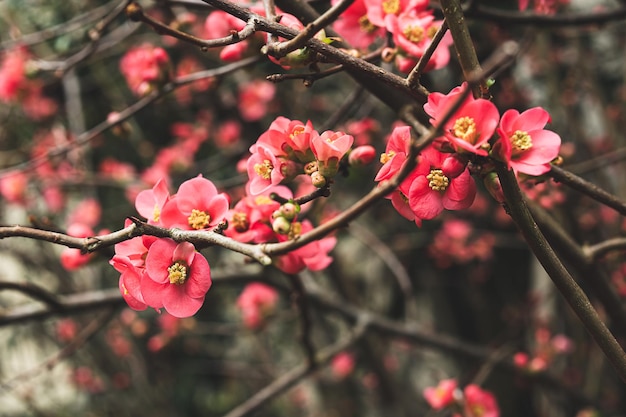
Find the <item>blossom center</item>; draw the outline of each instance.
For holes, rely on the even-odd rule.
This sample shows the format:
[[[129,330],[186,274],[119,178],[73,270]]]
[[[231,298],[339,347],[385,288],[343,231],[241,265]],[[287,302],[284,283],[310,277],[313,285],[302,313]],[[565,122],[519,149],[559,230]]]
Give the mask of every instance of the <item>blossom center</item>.
[[[390,151],[387,153],[382,153],[380,157],[380,161],[383,165],[384,164],[390,161],[396,154],[394,151]]]
[[[400,0],[383,0],[382,3],[382,8],[384,13],[387,14],[397,14],[400,10]]]
[[[304,133],[305,129],[304,126],[298,126],[293,129],[291,134],[289,135],[290,139],[294,139],[297,136],[303,133]]]
[[[375,31],[376,29],[375,25],[373,25],[366,15],[362,15],[358,20],[359,25],[361,30],[367,33],[371,33]]]
[[[477,133],[477,129],[476,124],[473,118],[467,116],[456,119],[452,130],[452,134],[456,137],[466,141],[470,143],[474,143],[474,140]]]
[[[519,130],[516,130],[514,134],[509,138],[511,143],[514,150],[519,151],[525,151],[531,148],[533,145],[531,136],[527,132]]]
[[[257,174],[258,175],[265,180],[269,180],[271,176],[271,173],[274,167],[273,166],[271,162],[271,161],[266,159],[262,163],[258,163],[254,165],[254,170]]]
[[[180,285],[184,284],[187,278],[187,268],[183,263],[179,262],[175,262],[175,263],[168,267],[168,277],[171,284]]]
[[[209,224],[211,219],[210,215],[203,211],[195,209],[193,209],[188,219],[188,223],[193,229],[198,230],[206,228]]]
[[[421,26],[415,25],[408,25],[403,31],[404,36],[411,42],[415,43],[419,43],[424,37],[424,30]]]
[[[443,171],[440,169],[431,169],[430,173],[426,177],[429,181],[429,187],[436,191],[445,191],[449,185],[449,181],[448,177],[444,175]]]
[[[153,221],[155,222],[159,222],[160,218],[160,214],[161,212],[160,208],[158,204],[155,204],[154,208],[153,209]]]
[[[249,221],[248,221],[246,213],[234,213],[232,217],[232,223],[235,230],[240,233],[247,231],[249,227]]]
[[[427,36],[431,39],[433,39],[439,29],[439,28],[434,25],[432,25],[428,27],[427,32]]]

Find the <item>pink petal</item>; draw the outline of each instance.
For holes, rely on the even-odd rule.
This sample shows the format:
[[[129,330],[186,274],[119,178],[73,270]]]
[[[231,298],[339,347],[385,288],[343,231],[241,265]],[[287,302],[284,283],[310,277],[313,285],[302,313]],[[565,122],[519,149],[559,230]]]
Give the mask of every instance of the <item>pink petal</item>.
[[[190,180],[183,182],[179,188],[177,195],[177,203],[180,211],[186,214],[190,214],[193,209],[204,210],[208,204],[218,193],[217,189],[211,181],[200,176],[199,176]]]
[[[169,275],[168,268],[172,265],[173,261],[172,256],[177,245],[175,241],[165,238],[156,240],[151,246],[146,257],[146,272],[150,279],[161,284],[169,282]]]
[[[170,264],[171,266],[172,262],[182,261],[190,266],[194,259],[196,252],[194,245],[188,242],[180,242],[175,248],[171,257]]]
[[[460,210],[465,209],[471,206],[474,200],[476,193],[476,185],[468,170],[455,179],[451,180],[450,184],[443,197],[443,206],[449,210]]]
[[[185,292],[184,285],[180,286],[174,285],[169,285],[163,296],[163,306],[169,314],[175,317],[182,318],[193,316],[202,306],[204,301],[204,297],[200,298],[190,298]]]
[[[185,293],[192,298],[200,298],[205,296],[212,284],[210,267],[208,262],[204,256],[196,252],[193,262],[190,266],[190,274],[187,280],[183,285],[185,289]]]
[[[427,178],[422,176],[416,179],[411,186],[409,194],[409,202],[411,209],[417,217],[427,220],[435,217],[443,211],[442,198],[440,192],[433,190],[429,187]]]

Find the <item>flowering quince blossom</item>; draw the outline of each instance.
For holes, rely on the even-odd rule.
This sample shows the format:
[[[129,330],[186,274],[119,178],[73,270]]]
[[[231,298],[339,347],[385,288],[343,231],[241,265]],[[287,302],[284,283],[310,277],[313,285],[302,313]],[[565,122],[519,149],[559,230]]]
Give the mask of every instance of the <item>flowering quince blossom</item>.
[[[516,110],[507,110],[503,115],[497,130],[499,137],[493,147],[493,154],[507,163],[508,167],[525,174],[532,175],[540,175],[550,171],[550,162],[558,156],[561,143],[561,137],[554,132],[543,129],[550,120],[550,116],[543,108],[535,107],[520,113]]]
[[[459,210],[469,208],[474,200],[476,193],[476,186],[465,163],[461,162],[456,155],[445,154],[438,151],[433,147],[429,147],[420,153],[420,160],[416,169],[417,177],[412,181],[408,196],[411,209],[417,217],[424,219],[433,219],[445,209],[452,210]]]
[[[264,319],[273,312],[278,301],[278,292],[273,288],[265,284],[255,282],[247,285],[239,296],[236,303],[241,312],[244,324],[248,328],[253,330],[258,328],[264,324]]]
[[[130,49],[122,58],[120,62],[120,69],[133,93],[139,96],[147,95],[154,88],[163,84],[169,80],[170,76],[170,64],[168,55],[164,49],[149,44],[146,44]]]
[[[218,193],[217,189],[211,181],[200,176],[186,181],[181,184],[176,195],[171,197],[163,206],[159,218],[163,227],[170,228],[179,228],[185,230],[197,230],[212,229],[225,219],[229,204],[228,199],[223,193]]]
[[[153,242],[148,250],[145,262],[145,276],[141,283],[141,293],[147,305],[157,308],[161,306],[170,314],[180,318],[192,316],[199,310],[203,303],[206,294],[212,283],[208,261],[200,253],[196,252],[195,247],[189,242],[177,243],[171,239],[163,238]]]
[[[25,47],[18,47],[5,52],[0,69],[0,100],[4,102],[9,102],[17,99],[19,94],[24,90],[28,81],[26,77],[26,65],[29,55]]]
[[[144,190],[138,193],[135,200],[135,207],[138,213],[147,219],[149,224],[161,225],[160,218],[163,207],[169,200],[170,196],[166,181],[166,180],[162,178],[156,183],[152,189],[148,190]]]
[[[318,163],[318,169],[321,175],[327,178],[335,176],[338,170],[339,162],[350,149],[354,141],[353,137],[342,132],[337,132],[327,131],[318,136],[313,137],[311,141],[311,148]]]
[[[435,20],[432,10],[424,11],[419,11],[412,9],[398,15],[388,15],[386,19],[388,29],[392,34],[394,42],[399,49],[399,53],[397,57],[396,63],[401,71],[405,72],[409,72],[431,43],[434,36],[440,27],[442,22]],[[443,38],[433,54],[425,70],[439,69],[447,65],[450,58],[450,54],[449,47],[452,43],[452,37],[447,33]]]
[[[366,49],[384,35],[384,29],[380,26],[376,26],[370,22],[367,16],[367,9],[365,4],[365,0],[357,0],[345,10],[333,24],[333,28],[351,45],[359,49]],[[331,4],[334,6],[340,0],[332,0]]]
[[[470,384],[465,387],[463,391],[464,395],[464,409],[465,411],[464,416],[469,417],[499,417],[500,415],[499,407],[493,394],[485,390],[474,384]]]
[[[454,394],[457,387],[457,383],[455,379],[447,379],[439,382],[439,384],[435,387],[428,387],[424,389],[423,394],[424,398],[433,409],[437,411],[449,406],[455,401]]]
[[[488,142],[494,133],[499,121],[499,112],[493,103],[485,99],[474,99],[470,93],[459,108],[443,127],[444,136],[438,138],[436,142],[442,150],[451,150],[461,153],[465,152],[486,156],[488,152],[482,147],[488,147]],[[440,117],[455,104],[458,96],[468,86],[464,82],[463,85],[455,88],[446,95],[437,92],[429,94],[428,101],[424,106],[424,110],[431,118],[430,123],[436,125]]]
[[[398,172],[406,160],[409,149],[411,137],[410,127],[406,126],[401,126],[393,129],[393,130],[387,141],[386,152],[381,155],[380,161],[383,165],[375,177],[375,181],[379,182],[390,179]],[[403,217],[414,222],[421,227],[421,219],[414,214],[408,203],[408,196],[411,184],[418,174],[414,170],[400,185],[396,190],[386,197],[391,200],[393,206]]]
[[[428,0],[364,0],[367,10],[367,18],[371,24],[381,27],[386,27],[387,25],[387,19],[391,16],[400,14],[411,10],[422,11],[428,7]],[[388,26],[386,30],[392,31]]]

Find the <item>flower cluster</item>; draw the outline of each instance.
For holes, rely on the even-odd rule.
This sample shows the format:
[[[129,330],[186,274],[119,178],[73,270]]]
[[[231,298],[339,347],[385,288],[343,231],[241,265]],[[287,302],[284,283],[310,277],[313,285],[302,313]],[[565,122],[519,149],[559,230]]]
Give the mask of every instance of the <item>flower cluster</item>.
[[[357,0],[339,17],[334,27],[348,42],[357,48],[364,49],[383,36],[385,31],[391,34],[395,47],[386,54],[389,60],[394,59],[397,66],[402,72],[409,72],[430,45],[435,34],[443,22],[435,19],[433,10],[429,8],[428,0]],[[439,69],[446,66],[450,58],[449,47],[453,41],[450,36],[446,34],[436,49],[425,70]],[[339,0],[333,0],[332,4],[336,4]]]
[[[171,239],[142,236],[115,245],[115,255],[110,262],[121,274],[119,282],[120,291],[128,304],[133,309],[140,310],[150,307],[157,309],[163,308],[175,317],[187,317],[196,313],[203,304],[205,296],[211,285],[210,267],[206,259],[188,242],[177,243]],[[176,195],[170,195],[165,181],[160,181],[150,190],[143,191],[137,195],[135,204],[139,213],[147,218],[149,223],[169,228],[177,228],[187,230],[210,230],[223,221],[228,210],[228,201],[225,195],[219,193],[211,181],[199,176],[181,184]]]
[[[502,117],[493,103],[485,99],[476,99],[468,95],[453,114],[442,126],[443,134],[419,154],[416,168],[411,173],[389,197],[400,214],[420,225],[422,220],[432,219],[445,210],[460,210],[470,207],[476,195],[476,185],[468,170],[469,162],[478,160],[483,165],[488,166],[488,157],[503,161],[517,173],[529,175],[541,175],[550,170],[550,162],[558,156],[561,140],[556,133],[543,129],[550,119],[548,112],[541,108],[533,108],[521,113],[515,110],[507,110]],[[376,177],[376,181],[388,180],[398,172],[406,160],[409,153],[411,139],[409,127],[400,126],[394,129],[389,137],[385,153],[381,155],[382,166]],[[434,126],[443,122],[442,116],[457,103],[467,85],[454,88],[449,94],[435,93],[430,94],[424,108]],[[482,174],[487,177],[489,171],[483,170]]]
[[[122,58],[120,62],[120,69],[133,93],[139,96],[145,95],[167,82],[171,76],[170,62],[166,51],[162,48],[147,44],[130,49]]]
[[[429,404],[433,409],[438,411],[447,408],[455,410],[462,410],[462,414],[454,413],[453,416],[476,417],[499,417],[500,413],[498,405],[493,394],[485,390],[474,384],[467,385],[462,391],[458,388],[456,380],[452,379],[443,380],[435,387],[429,387],[423,390],[424,397]]]
[[[0,102],[7,103],[19,102],[26,116],[32,119],[37,120],[48,117],[55,113],[57,109],[57,105],[55,101],[44,96],[42,92],[43,84],[40,80],[31,79],[27,76],[33,71],[29,71],[29,62],[31,59],[31,55],[25,47],[19,46],[5,52],[2,57],[2,61],[0,65]]]
[[[516,366],[529,372],[537,372],[546,370],[558,357],[571,352],[574,347],[573,341],[563,334],[552,335],[550,331],[544,327],[540,327],[535,331],[534,338],[534,345],[531,353],[521,352],[514,353],[513,361]]]
[[[250,148],[251,155],[247,161],[247,170],[249,178],[247,189],[251,195],[258,195],[264,193],[273,186],[292,180],[298,175],[305,174],[309,176],[313,185],[320,188],[328,184],[338,172],[340,162],[351,148],[354,141],[353,137],[342,132],[327,131],[320,134],[314,130],[310,120],[305,123],[297,120],[290,120],[284,117],[278,117]]]
[[[300,206],[294,201],[292,192],[286,186],[272,186],[259,195],[248,195],[241,199],[227,214],[228,228],[224,231],[225,235],[235,240],[246,243],[282,242],[293,239],[314,228],[309,220],[298,220],[298,215],[301,210]],[[290,274],[297,273],[306,268],[313,271],[318,271],[324,269],[332,262],[332,258],[327,254],[335,247],[336,237],[327,237],[320,240],[312,242],[286,254],[278,257],[275,261],[276,266],[283,271]],[[273,195],[286,203],[282,204],[269,196]]]

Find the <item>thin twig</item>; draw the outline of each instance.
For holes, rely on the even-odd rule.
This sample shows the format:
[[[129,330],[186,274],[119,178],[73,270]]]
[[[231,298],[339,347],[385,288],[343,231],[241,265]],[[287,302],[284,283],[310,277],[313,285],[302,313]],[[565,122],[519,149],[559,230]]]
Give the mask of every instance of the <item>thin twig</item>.
[[[437,31],[430,44],[419,59],[415,66],[408,75],[406,79],[406,83],[409,88],[414,89],[425,88],[420,84],[419,80],[431,57],[448,30],[447,22],[445,20]]]
[[[158,33],[168,35],[205,49],[220,47],[237,43],[243,41],[256,33],[256,20],[253,18],[249,19],[243,29],[239,31],[234,31],[229,35],[225,37],[216,39],[204,40],[187,33],[177,30],[145,14],[142,8],[137,3],[133,2],[126,7],[126,13],[131,20],[144,23],[152,27]]]
[[[626,202],[611,194],[592,183],[562,168],[553,165],[551,170],[546,174],[555,180],[564,184],[565,184],[574,189],[581,192],[595,200],[600,202],[607,206],[612,208],[621,214],[626,216]]]
[[[302,279],[298,274],[288,275],[294,294],[293,299],[300,313],[299,315],[301,324],[301,333],[300,338],[306,354],[308,367],[313,368],[317,367],[315,349],[312,339],[312,319],[306,292]]]

